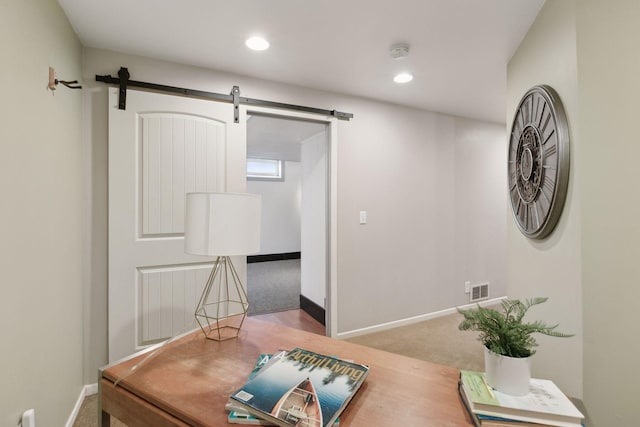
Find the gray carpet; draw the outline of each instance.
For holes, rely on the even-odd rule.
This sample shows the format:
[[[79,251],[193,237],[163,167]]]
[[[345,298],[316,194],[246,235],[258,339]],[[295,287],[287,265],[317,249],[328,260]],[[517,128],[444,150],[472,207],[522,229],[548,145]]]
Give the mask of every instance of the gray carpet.
[[[300,272],[300,259],[247,263],[247,291],[249,303],[248,315],[264,314],[295,309],[299,309],[300,288],[301,279]]]
[[[458,331],[458,325],[462,319],[461,314],[456,313],[440,317],[406,326],[402,326],[384,331],[372,333],[347,339],[347,341],[395,353],[460,369],[482,371],[484,370],[484,360],[483,345],[477,340],[478,332]]]

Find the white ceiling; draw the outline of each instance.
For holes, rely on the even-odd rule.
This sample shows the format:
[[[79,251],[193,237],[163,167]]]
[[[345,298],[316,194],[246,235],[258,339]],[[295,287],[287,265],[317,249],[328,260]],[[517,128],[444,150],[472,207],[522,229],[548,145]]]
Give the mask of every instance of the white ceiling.
[[[308,121],[288,119],[279,117],[253,115],[248,117],[247,130],[247,153],[248,157],[279,160],[300,161],[301,150],[299,144],[308,138],[326,130],[326,124]]]
[[[505,123],[506,64],[535,18],[545,0],[206,0],[59,0],[83,45],[172,61],[308,87],[371,98],[428,110]],[[261,52],[250,51],[244,45],[245,38],[260,33],[270,41],[271,49]],[[410,57],[400,60],[391,59],[388,48],[397,41],[410,43]],[[411,83],[399,85],[392,82],[393,74],[404,69],[416,76]]]

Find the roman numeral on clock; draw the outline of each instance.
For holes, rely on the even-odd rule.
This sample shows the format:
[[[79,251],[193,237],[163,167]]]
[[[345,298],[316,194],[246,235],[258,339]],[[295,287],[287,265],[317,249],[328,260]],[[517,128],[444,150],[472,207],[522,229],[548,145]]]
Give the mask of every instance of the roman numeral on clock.
[[[555,144],[550,146],[549,147],[544,149],[544,157],[546,158],[551,156],[557,153],[557,147]]]

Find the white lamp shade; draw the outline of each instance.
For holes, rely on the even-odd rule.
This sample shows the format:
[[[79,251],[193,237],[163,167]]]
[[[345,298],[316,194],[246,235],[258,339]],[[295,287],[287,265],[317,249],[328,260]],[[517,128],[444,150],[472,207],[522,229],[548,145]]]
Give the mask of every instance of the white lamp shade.
[[[244,255],[259,252],[260,246],[261,196],[252,194],[240,193],[188,193],[186,203],[185,236],[185,252],[190,254],[212,256],[223,256]]]

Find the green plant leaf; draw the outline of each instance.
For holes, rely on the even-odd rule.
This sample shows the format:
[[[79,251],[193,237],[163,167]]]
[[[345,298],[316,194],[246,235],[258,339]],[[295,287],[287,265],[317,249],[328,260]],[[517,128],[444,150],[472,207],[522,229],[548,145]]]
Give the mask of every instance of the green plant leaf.
[[[538,297],[523,301],[517,300],[503,300],[500,304],[502,311],[491,308],[483,307],[478,304],[476,309],[456,309],[463,317],[458,329],[465,331],[480,331],[478,339],[490,350],[498,354],[511,357],[527,357],[534,354],[537,343],[531,334],[538,333],[554,337],[570,337],[574,335],[556,331],[557,325],[548,325],[540,321],[536,321],[529,323],[523,321],[525,315],[531,307],[545,302],[549,299],[545,297]]]

